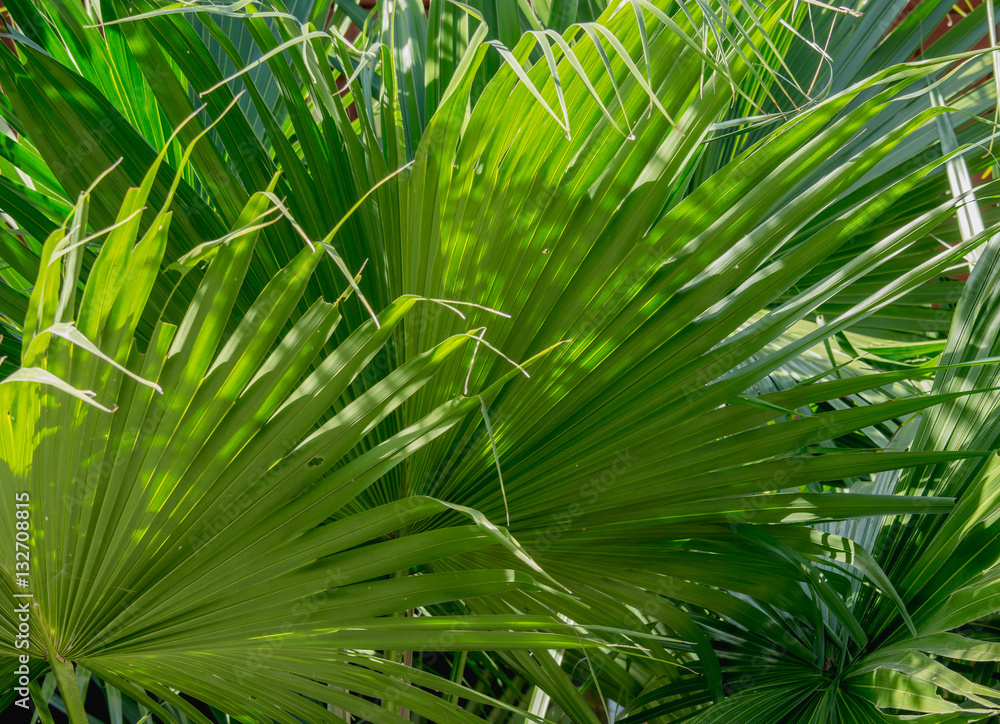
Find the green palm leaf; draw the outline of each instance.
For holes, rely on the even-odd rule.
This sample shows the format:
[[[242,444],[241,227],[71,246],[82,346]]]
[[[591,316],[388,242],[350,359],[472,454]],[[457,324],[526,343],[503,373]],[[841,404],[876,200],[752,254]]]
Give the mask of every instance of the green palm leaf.
[[[993,612],[991,422],[997,384],[990,307],[996,218],[986,209],[981,229],[955,232],[956,194],[944,171],[970,155],[965,144],[943,155],[938,120],[980,115],[996,98],[969,86],[992,61],[968,51],[978,24],[942,40],[929,60],[909,62],[927,7],[880,40],[876,31],[891,7],[848,27],[844,14],[825,15],[821,25],[865,57],[836,68],[825,98],[806,97],[816,61],[798,46],[817,9],[794,3],[640,3],[517,4],[433,4],[427,21],[416,3],[386,3],[370,54],[276,13],[102,2],[103,37],[84,13],[12,2],[17,27],[44,27],[0,60],[10,79],[0,113],[19,137],[5,148],[0,204],[18,228],[1,236],[6,288],[0,300],[24,367],[0,386],[10,408],[3,456],[12,488],[28,486],[36,503],[37,594],[50,641],[32,650],[71,691],[67,658],[165,719],[207,720],[179,691],[243,719],[397,721],[406,710],[429,721],[471,721],[552,704],[576,723],[609,719],[588,697],[623,704],[627,722],[654,719],[781,721],[867,720],[923,711],[976,718],[993,699],[961,667],[891,649],[907,639],[941,636]],[[456,656],[450,676],[407,664],[407,651],[489,651]],[[273,86],[220,67],[220,50],[235,67],[263,57]],[[970,284],[935,282],[983,247]],[[955,144],[981,143],[992,131],[978,123],[958,133]],[[99,62],[114,69],[115,85],[94,81]]]
[[[67,691],[74,661],[138,697],[153,693],[183,710],[191,708],[162,685],[164,672],[173,668],[172,685],[233,713],[293,721],[292,713],[310,712],[311,720],[333,720],[306,699],[314,688],[301,669],[248,663],[287,642],[296,662],[326,661],[326,682],[366,696],[393,681],[352,659],[352,649],[439,648],[442,635],[409,618],[373,620],[373,639],[337,642],[342,631],[364,630],[373,616],[535,584],[529,575],[511,570],[405,576],[405,572],[432,560],[499,543],[515,545],[493,528],[473,523],[385,541],[384,536],[449,508],[431,499],[409,498],[323,524],[388,470],[478,407],[479,397],[457,397],[349,461],[345,456],[392,410],[427,383],[448,357],[471,341],[461,334],[410,360],[317,427],[316,422],[391,336],[419,300],[403,297],[326,356],[321,351],[340,318],[337,305],[319,301],[281,334],[324,250],[306,248],[271,280],[228,336],[225,324],[245,276],[258,234],[254,222],[270,202],[265,194],[253,195],[228,242],[219,246],[178,326],[159,320],[145,352],[138,349],[133,336],[165,249],[172,212],[164,207],[141,237],[136,212],[147,202],[157,169],[154,165],[143,187],[129,191],[120,224],[106,237],[75,308],[81,246],[65,243],[81,235],[92,195],[81,196],[75,217],[46,241],[25,327],[24,369],[3,382],[6,427],[0,435],[4,489],[31,496],[31,574],[4,569],[4,647],[15,652],[15,582],[28,584],[34,625],[29,654],[51,665],[72,719],[78,720],[79,698]],[[576,636],[517,630],[457,618],[455,648],[495,648],[490,639],[508,639],[512,648],[576,644]],[[202,684],[220,670],[283,681],[270,696],[234,696],[234,688]],[[405,683],[391,696],[414,711],[463,713]],[[373,705],[326,687],[326,699],[360,716]],[[5,560],[13,561],[18,519],[7,515]],[[339,662],[326,659],[330,644],[346,650]],[[274,626],[296,610],[291,628]]]

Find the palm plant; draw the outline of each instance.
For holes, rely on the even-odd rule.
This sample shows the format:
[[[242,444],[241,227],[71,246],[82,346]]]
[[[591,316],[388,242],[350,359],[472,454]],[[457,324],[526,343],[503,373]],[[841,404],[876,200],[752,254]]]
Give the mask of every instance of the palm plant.
[[[417,607],[438,603],[443,590],[477,596],[529,582],[514,570],[393,577],[375,586],[368,580],[408,569],[435,557],[509,540],[475,514],[471,524],[364,546],[388,532],[447,509],[446,504],[411,496],[316,527],[410,452],[456,423],[477,398],[456,399],[347,463],[343,459],[383,417],[432,378],[437,367],[471,338],[460,334],[407,363],[316,428],[315,423],[371,359],[418,300],[404,297],[320,360],[315,359],[341,318],[336,304],[316,301],[274,345],[324,249],[307,247],[269,283],[223,344],[225,322],[253,251],[260,214],[269,204],[266,194],[255,194],[226,243],[200,249],[199,258],[214,257],[179,327],[159,321],[144,353],[133,346],[133,332],[161,261],[172,216],[165,208],[137,244],[138,217],[155,177],[155,167],[121,212],[122,224],[109,234],[89,276],[74,317],[70,317],[90,197],[82,196],[71,224],[49,237],[43,251],[44,277],[36,284],[25,328],[23,367],[5,380],[10,414],[4,436],[7,484],[36,500],[30,521],[36,536],[78,529],[79,551],[37,550],[29,583],[40,636],[30,654],[49,663],[74,722],[81,716],[68,661],[77,661],[158,712],[144,692],[156,693],[185,712],[191,707],[157,682],[165,681],[238,714],[250,713],[228,687],[268,679],[272,657],[294,656],[301,666],[341,669],[345,678],[324,674],[324,682],[368,694],[392,688],[389,672],[350,675],[350,659],[330,660],[324,650],[349,632],[328,617],[337,610],[351,622],[394,611],[397,598]],[[174,642],[211,635],[215,645],[199,647],[212,671],[228,670],[229,685],[207,684],[159,638],[165,628],[174,632]],[[426,629],[418,619],[388,619],[374,624],[385,642],[406,645],[406,630]],[[398,688],[397,703],[431,714],[443,707],[417,690]],[[276,678],[271,703],[310,719],[315,706],[283,696]],[[115,402],[115,414],[83,390],[83,386],[99,388]],[[80,456],[59,454],[77,437],[90,441]],[[458,638],[483,636],[482,624],[472,617]],[[233,537],[242,537],[242,555],[234,560]],[[304,694],[309,681],[287,670]],[[17,591],[12,576],[4,578],[8,597]],[[330,692],[324,699],[335,703],[347,695]],[[263,566],[254,551],[270,551]],[[372,707],[356,702],[359,715]],[[223,634],[234,625],[244,633]],[[56,385],[54,393],[35,383]],[[271,628],[283,616],[280,633]],[[104,451],[91,445],[105,439]]]
[[[966,52],[988,26],[984,9],[926,60],[910,60],[939,11],[926,5],[886,36],[875,31],[897,4],[856,21],[803,4],[627,2],[538,4],[491,26],[508,5],[432,3],[428,22],[414,2],[385,4],[377,44],[361,54],[324,26],[325,8],[103,2],[94,7],[8,2],[17,54],[2,51],[4,143],[0,203],[11,227],[0,233],[0,303],[13,365],[1,388],[4,495],[30,491],[35,619],[31,670],[41,707],[57,686],[71,722],[86,721],[73,673],[124,694],[165,721],[209,721],[207,705],[244,721],[340,721],[611,720],[608,698],[624,709],[624,720],[873,721],[922,712],[973,720],[991,716],[998,697],[964,662],[997,659],[987,631],[968,627],[993,612],[993,463],[995,244],[988,243],[967,284],[941,281],[995,234],[988,184],[972,195],[955,184],[956,169],[985,170],[988,161],[966,151],[992,134],[990,123],[957,123],[992,107],[991,56]],[[15,654],[14,510],[5,516],[3,653]],[[850,62],[802,48],[816,27]],[[236,68],[259,61],[269,72],[227,77],[222,55]],[[439,672],[412,654],[454,651]],[[956,231],[956,212],[981,219]],[[772,374],[790,381],[760,395]]]

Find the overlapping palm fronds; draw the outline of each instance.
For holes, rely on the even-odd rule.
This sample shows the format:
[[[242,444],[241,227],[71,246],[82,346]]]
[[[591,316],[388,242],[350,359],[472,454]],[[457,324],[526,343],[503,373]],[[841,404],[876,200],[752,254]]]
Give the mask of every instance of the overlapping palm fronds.
[[[68,660],[166,718],[208,716],[176,691],[246,720],[369,721],[547,718],[581,723],[624,720],[869,721],[928,711],[974,719],[992,715],[995,698],[959,659],[990,660],[992,646],[952,637],[989,613],[993,576],[992,549],[993,356],[994,185],[976,189],[981,226],[958,229],[955,214],[971,200],[947,175],[963,160],[977,173],[994,126],[978,117],[994,105],[990,54],[970,53],[983,17],[917,57],[922,22],[937,24],[939,11],[924,6],[887,34],[876,32],[892,8],[857,19],[796,2],[718,3],[432,3],[428,21],[416,2],[384,4],[370,46],[349,47],[336,13],[274,6],[103,2],[91,8],[11,1],[17,54],[2,51],[4,143],[0,207],[12,223],[0,236],[3,318],[22,368],[42,368],[118,411],[107,413],[26,380],[1,386],[26,428],[8,422],[12,485],[35,485],[40,507],[58,490],[74,502],[36,532],[46,648],[33,651],[69,690]],[[118,270],[148,252],[148,293],[123,284]],[[255,474],[240,472],[284,422],[293,427]],[[440,672],[407,652],[459,650]],[[970,282],[942,281],[983,248]],[[231,72],[248,64],[247,37],[269,75]],[[128,325],[105,328],[122,297],[129,297]],[[162,394],[88,352],[84,339]],[[152,436],[127,435],[158,409]],[[958,128],[953,147],[942,141],[942,120]],[[82,338],[37,336],[54,325]],[[827,57],[804,42],[828,35]],[[245,511],[228,493],[249,488]],[[57,465],[53,444],[75,451]]]

